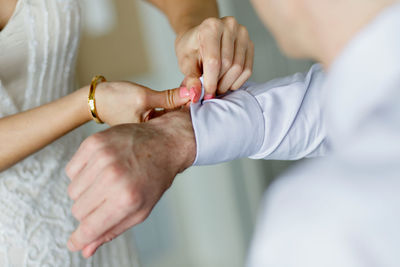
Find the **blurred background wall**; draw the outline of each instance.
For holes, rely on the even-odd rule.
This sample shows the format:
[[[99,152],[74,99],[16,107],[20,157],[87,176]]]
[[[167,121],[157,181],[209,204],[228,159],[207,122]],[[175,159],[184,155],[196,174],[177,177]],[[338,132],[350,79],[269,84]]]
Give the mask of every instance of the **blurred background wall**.
[[[256,220],[259,202],[267,186],[275,177],[289,166],[289,162],[267,161],[257,161],[245,159],[209,167],[193,167],[177,177],[171,189],[167,192],[146,221],[132,230],[140,256],[140,260],[144,267],[175,267],[179,266],[200,267],[243,267]],[[82,83],[88,83],[90,75],[102,73],[107,77],[130,80],[160,90],[177,87],[183,79],[178,67],[174,49],[174,34],[165,18],[160,12],[144,1],[140,0],[82,0],[85,26],[78,69]],[[262,82],[285,75],[307,70],[312,62],[289,60],[282,56],[270,34],[266,31],[247,0],[219,0],[221,16],[235,16],[239,22],[247,27],[256,47],[253,81]],[[88,135],[103,128],[92,123],[87,128]],[[106,46],[101,45],[93,51],[95,44],[101,44],[102,40],[114,44]],[[88,62],[95,56],[99,56],[94,67]],[[128,61],[121,59],[121,54],[127,54]],[[121,10],[131,10],[131,14],[124,12],[121,16]],[[112,40],[126,43],[120,46]],[[126,34],[129,38],[121,39]]]

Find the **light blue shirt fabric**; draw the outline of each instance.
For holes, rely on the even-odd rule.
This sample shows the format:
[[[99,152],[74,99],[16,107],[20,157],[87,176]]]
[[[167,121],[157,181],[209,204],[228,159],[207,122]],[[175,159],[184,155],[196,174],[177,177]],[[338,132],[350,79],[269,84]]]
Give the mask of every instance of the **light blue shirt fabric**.
[[[272,266],[321,267],[400,266],[400,51],[400,5],[398,4],[385,10],[353,38],[325,75],[318,64],[305,75],[300,74],[258,85],[248,84],[238,91],[229,94],[219,99],[214,99],[190,107],[197,145],[197,155],[194,165],[212,164],[243,157],[274,159],[293,159],[320,156],[292,169],[277,180],[267,191],[247,263],[248,267]]]
[[[314,65],[306,75],[300,73],[284,78],[278,79],[262,84],[254,84],[248,83],[239,90],[231,93],[221,98],[205,101],[201,104],[195,104],[191,106],[192,119],[197,143],[197,156],[193,165],[208,165],[245,157],[271,159],[299,159],[305,157],[323,155],[327,149],[326,132],[323,120],[323,110],[321,98],[323,91],[322,85],[324,80],[324,74],[320,65]]]

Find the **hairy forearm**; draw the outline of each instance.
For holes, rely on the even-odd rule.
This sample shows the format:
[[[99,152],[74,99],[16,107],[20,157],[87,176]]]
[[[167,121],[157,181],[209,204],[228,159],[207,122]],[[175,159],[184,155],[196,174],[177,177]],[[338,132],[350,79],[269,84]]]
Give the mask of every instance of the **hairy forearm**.
[[[42,106],[20,113],[0,119],[0,171],[4,170],[56,140],[70,131],[90,120],[90,114],[87,107],[87,101],[86,97],[89,88],[85,87],[71,94],[60,99]]]
[[[205,19],[211,17],[219,17],[218,6],[216,0],[146,0],[151,3],[160,9],[167,16],[170,23],[175,32],[178,36],[186,31],[191,28],[198,25]]]
[[[151,120],[147,123],[162,134],[158,135],[164,137],[165,143],[157,139],[158,145],[162,146],[165,151],[169,151],[166,161],[169,162],[168,166],[172,167],[180,172],[182,172],[193,164],[196,156],[196,142],[189,109],[186,108],[178,111],[169,112],[157,118]]]

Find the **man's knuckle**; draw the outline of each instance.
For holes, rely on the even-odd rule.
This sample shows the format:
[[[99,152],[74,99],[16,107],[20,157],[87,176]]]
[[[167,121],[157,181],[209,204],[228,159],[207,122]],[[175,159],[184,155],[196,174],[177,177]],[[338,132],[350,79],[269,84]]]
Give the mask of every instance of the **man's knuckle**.
[[[109,169],[110,173],[111,173],[117,176],[121,177],[125,175],[126,171],[125,167],[121,164],[117,162],[116,162],[112,164],[110,164]]]
[[[72,172],[72,168],[71,164],[69,164],[65,167],[65,171],[66,175],[70,178],[72,178],[73,174]]]
[[[103,142],[103,137],[100,133],[96,133],[86,139],[83,143],[86,149],[95,149],[99,147]]]
[[[81,227],[81,232],[84,239],[92,239],[96,237],[96,232],[93,226],[88,223],[85,223],[85,222],[81,224],[80,229]]]
[[[141,194],[137,191],[135,187],[131,186],[127,186],[127,187],[124,193],[123,193],[121,197],[120,204],[123,206],[128,206],[136,208],[142,206],[143,200],[143,198]]]
[[[140,212],[136,215],[136,220],[138,224],[144,222],[147,218],[150,212],[146,210],[144,210]]]
[[[68,196],[73,200],[77,199],[76,198],[76,195],[74,186],[71,184],[70,184],[67,189]]]
[[[122,179],[123,179],[124,172],[122,167],[118,164],[110,164],[107,168],[104,173],[104,177],[109,184],[113,184],[117,183]]]
[[[71,213],[73,216],[75,218],[79,220],[78,217],[79,217],[78,210],[77,206],[75,205],[74,204],[71,208]]]
[[[104,242],[111,242],[115,237],[116,239],[117,234],[116,234],[112,232],[108,233],[107,233],[104,238]]]
[[[116,153],[115,154],[115,150],[111,147],[104,147],[98,151],[96,155],[97,155],[97,160],[99,160],[103,162],[107,162],[111,161],[114,157]]]

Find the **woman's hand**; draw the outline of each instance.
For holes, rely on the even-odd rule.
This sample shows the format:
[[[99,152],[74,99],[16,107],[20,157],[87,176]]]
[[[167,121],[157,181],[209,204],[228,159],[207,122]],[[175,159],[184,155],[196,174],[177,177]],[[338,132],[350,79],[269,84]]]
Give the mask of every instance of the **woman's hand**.
[[[119,124],[130,123],[137,123],[149,120],[155,113],[155,108],[163,108],[169,110],[175,109],[185,104],[190,100],[188,96],[181,95],[179,89],[173,89],[162,91],[155,91],[143,86],[129,82],[105,82],[98,84],[95,94],[97,112],[101,120],[110,125],[110,126]]]
[[[177,36],[175,47],[180,69],[186,77],[182,84],[190,95],[193,102],[197,102],[201,94],[201,84],[199,79],[203,74],[204,80],[205,94],[204,99],[214,98],[215,94],[222,94],[229,90],[235,90],[241,87],[250,77],[252,73],[254,53],[254,46],[245,27],[241,25],[232,17],[225,17],[221,19],[213,18],[209,18],[199,25]]]

